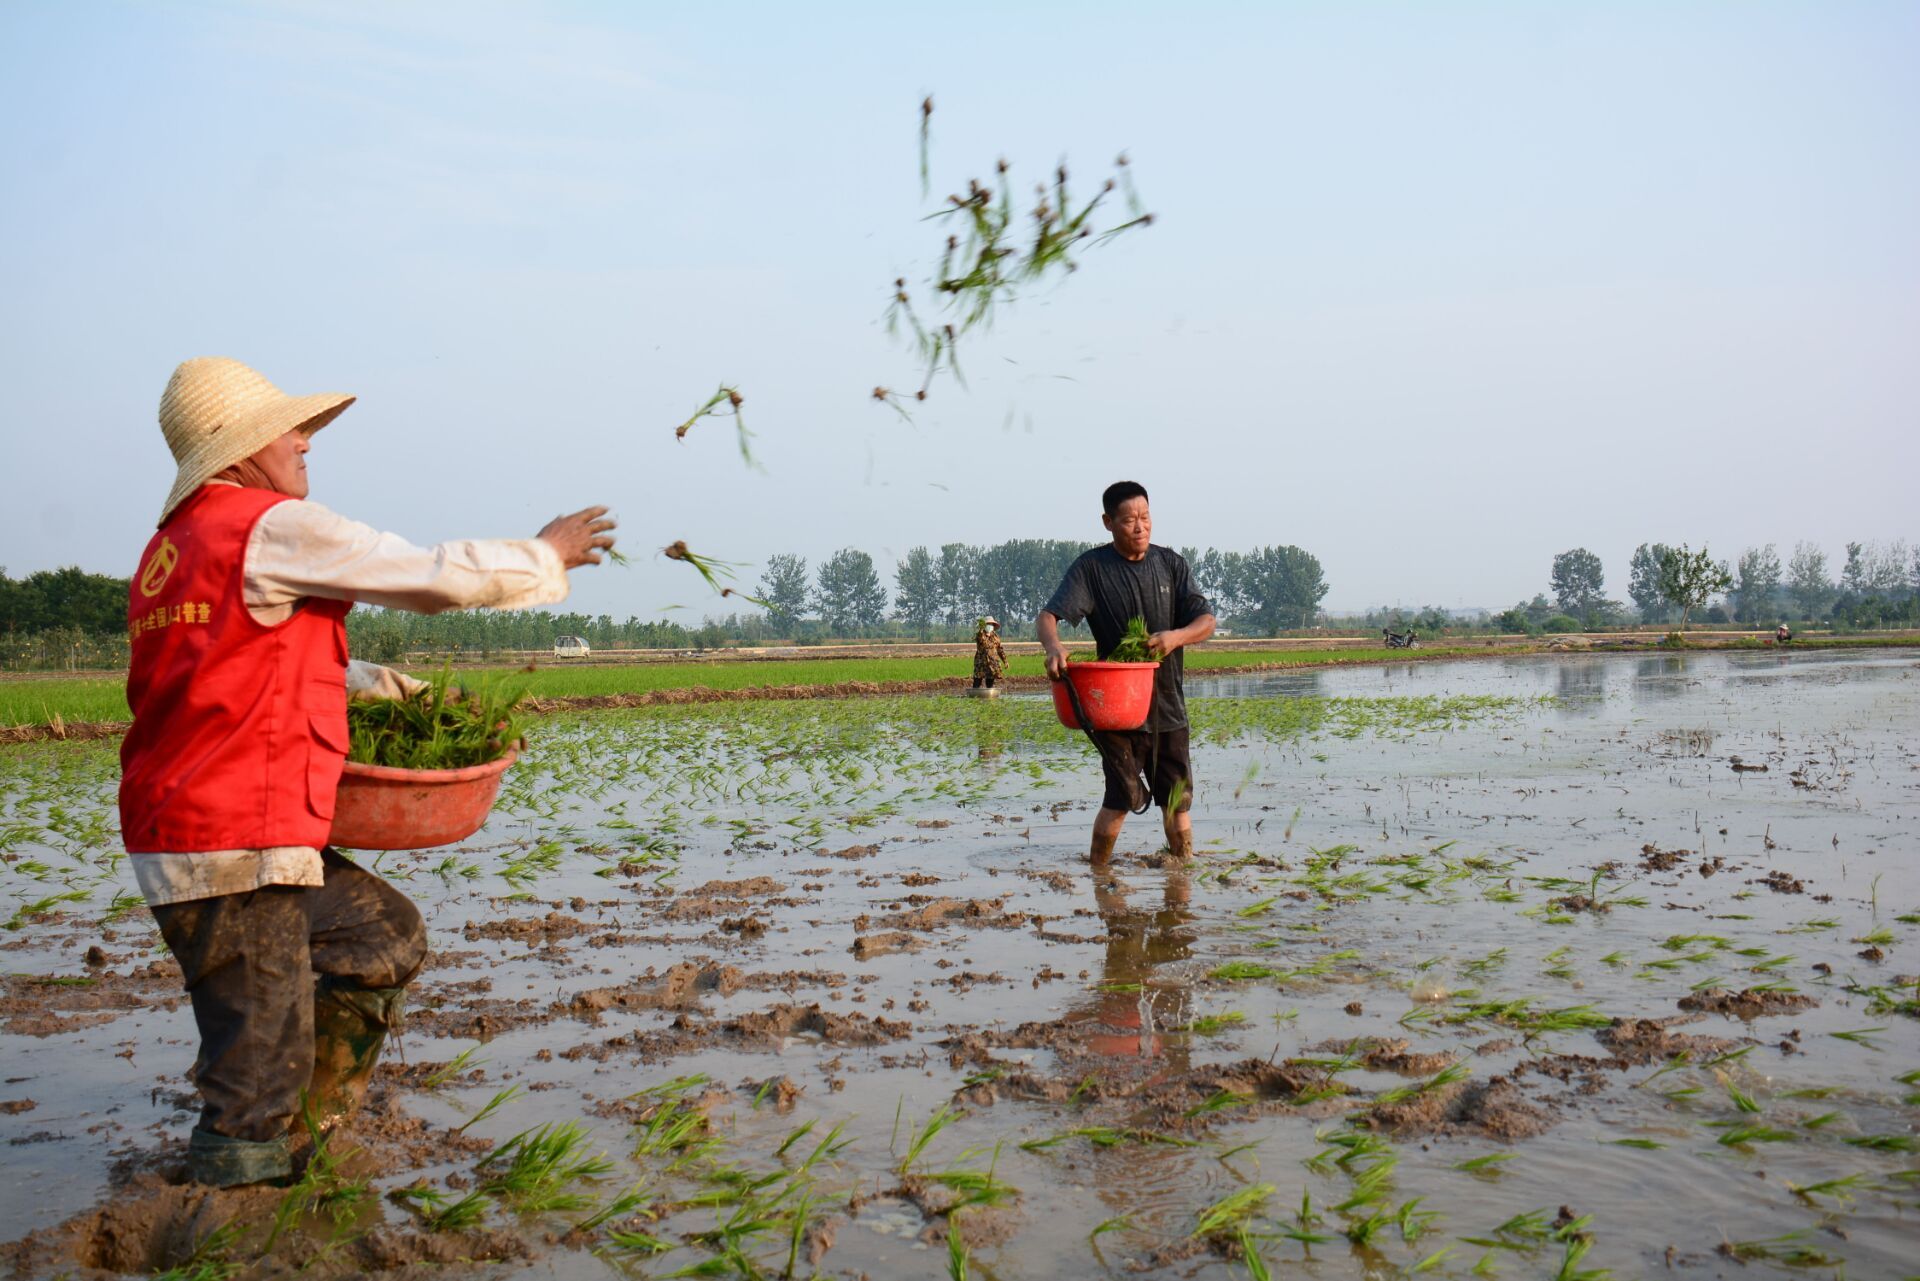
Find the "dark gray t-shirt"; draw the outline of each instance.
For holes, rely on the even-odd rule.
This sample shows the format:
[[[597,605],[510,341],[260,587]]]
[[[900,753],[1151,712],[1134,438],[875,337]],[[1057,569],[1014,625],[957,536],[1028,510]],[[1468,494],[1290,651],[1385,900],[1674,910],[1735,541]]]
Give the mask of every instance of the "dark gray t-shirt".
[[[1194,583],[1188,563],[1178,552],[1153,544],[1140,562],[1129,562],[1109,544],[1085,552],[1073,564],[1043,610],[1068,623],[1088,622],[1100,656],[1109,653],[1119,642],[1131,617],[1143,617],[1150,634],[1188,626],[1212,609]],[[1156,674],[1154,702],[1144,729],[1158,731],[1185,728],[1188,724],[1182,683],[1183,652],[1177,649],[1163,660]]]

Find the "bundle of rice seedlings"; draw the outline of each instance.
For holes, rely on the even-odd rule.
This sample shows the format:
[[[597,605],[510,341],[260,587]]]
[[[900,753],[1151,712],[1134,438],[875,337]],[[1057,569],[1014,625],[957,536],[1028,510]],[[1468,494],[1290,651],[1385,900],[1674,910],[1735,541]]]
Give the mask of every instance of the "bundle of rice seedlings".
[[[527,691],[486,682],[465,689],[453,685],[450,668],[442,668],[420,692],[403,699],[354,700],[348,704],[349,762],[413,769],[457,769],[498,760],[521,740],[521,729],[515,712]]]
[[[1152,651],[1149,644],[1150,636],[1142,616],[1135,616],[1128,623],[1121,639],[1110,652],[1098,660],[1110,662],[1158,662],[1158,658]],[[1095,661],[1096,654],[1082,652],[1069,655],[1069,661]]]

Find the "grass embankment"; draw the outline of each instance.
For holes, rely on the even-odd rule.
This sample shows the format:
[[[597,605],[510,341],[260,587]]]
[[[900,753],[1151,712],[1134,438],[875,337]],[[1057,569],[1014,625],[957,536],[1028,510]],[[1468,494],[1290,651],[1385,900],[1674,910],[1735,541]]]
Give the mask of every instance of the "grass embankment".
[[[949,656],[614,664],[568,666],[561,662],[540,665],[530,674],[515,668],[481,669],[526,685],[528,694],[538,699],[572,699],[645,694],[698,687],[724,691],[771,687],[928,682],[971,675],[966,655]],[[12,679],[0,683],[0,726],[94,723],[124,722],[130,718],[121,678]],[[1517,647],[1490,648],[1484,645],[1432,645],[1411,651],[1364,648],[1259,650],[1199,648],[1185,655],[1188,673],[1418,660],[1462,656],[1496,657],[1531,652]],[[1793,649],[1912,645],[1914,638],[1863,635],[1795,641]],[[1040,656],[1024,654],[1009,657],[1008,676],[1036,681],[1044,675]],[[1765,648],[1758,639],[1746,638],[1730,643],[1694,643],[1690,651]],[[1662,652],[1661,646],[1634,646]],[[1602,646],[1602,652],[1626,647]]]
[[[700,687],[722,690],[794,686],[930,681],[971,675],[970,661],[943,656],[767,661],[729,661],[586,666],[544,665],[529,674],[516,669],[477,669],[524,686],[533,697],[547,699],[586,698]],[[50,678],[0,682],[0,725],[49,724],[57,717],[67,723],[119,722],[129,719],[122,680],[109,678]],[[1188,672],[1280,665],[1292,666],[1375,661],[1474,652],[1463,648],[1431,647],[1412,652],[1371,649],[1192,651],[1185,657]],[[1009,676],[1039,679],[1045,674],[1039,655],[1012,656],[1007,667]]]

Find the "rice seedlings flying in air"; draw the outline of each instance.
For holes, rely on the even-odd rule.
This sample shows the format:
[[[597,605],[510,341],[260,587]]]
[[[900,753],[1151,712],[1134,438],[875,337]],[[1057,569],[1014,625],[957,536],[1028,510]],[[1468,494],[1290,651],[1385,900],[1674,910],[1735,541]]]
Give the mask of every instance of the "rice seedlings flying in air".
[[[922,199],[926,198],[930,193],[930,122],[934,107],[932,95],[928,95],[922,101],[919,131],[919,171]]]
[[[744,463],[750,468],[757,468],[758,464],[752,454],[750,444],[753,434],[745,427],[741,409],[743,398],[736,387],[723,384],[675,430],[676,440],[683,442],[687,434],[703,417],[731,417],[735,422],[739,448]]]
[[[691,551],[683,540],[677,540],[662,550],[668,558],[692,565],[712,589],[724,597],[736,597],[766,609],[768,602],[751,596],[736,588],[724,585],[721,580],[733,578],[737,564],[699,555]]]
[[[946,236],[937,269],[925,283],[926,292],[940,300],[952,318],[943,322],[926,321],[916,310],[906,277],[896,278],[884,319],[890,336],[907,331],[924,373],[913,399],[924,402],[935,377],[944,370],[962,381],[956,347],[972,330],[990,328],[996,310],[1017,300],[1029,286],[1077,271],[1076,251],[1105,243],[1124,232],[1153,223],[1134,190],[1127,156],[1117,158],[1114,172],[1091,197],[1076,206],[1066,164],[1057,165],[1051,184],[1037,184],[1032,208],[1023,220],[1016,215],[1009,162],[1000,159],[990,185],[971,179],[965,195],[953,194],[928,218],[956,228]],[[929,148],[932,99],[922,100],[920,122],[920,170],[923,195],[930,190]],[[1095,215],[1116,192],[1126,202],[1128,217],[1099,228]],[[909,417],[898,393],[876,386],[873,397]]]

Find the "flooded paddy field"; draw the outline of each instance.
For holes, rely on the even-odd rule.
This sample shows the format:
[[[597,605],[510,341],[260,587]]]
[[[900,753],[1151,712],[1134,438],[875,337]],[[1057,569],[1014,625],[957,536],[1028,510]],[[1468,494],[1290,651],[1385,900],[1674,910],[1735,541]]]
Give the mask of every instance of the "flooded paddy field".
[[[0,1202],[1,1265],[24,1275],[107,1272],[632,1276],[1316,1277],[1905,1276],[1920,1252],[1920,663],[1911,651],[1514,658],[1191,680],[1197,861],[1171,864],[1152,816],[1132,818],[1110,867],[1085,863],[1099,767],[1038,697],[941,697],[669,707],[544,718],[489,827],[458,849],[362,856],[422,906],[435,948],[367,1113],[336,1135],[295,1188],[212,1193],[178,1183],[194,1116],[192,1017],[115,841],[113,744],[41,743],[0,753],[0,1161],[16,1193]]]

